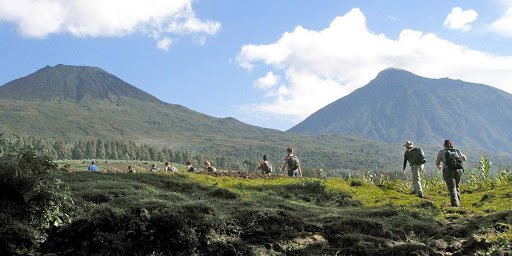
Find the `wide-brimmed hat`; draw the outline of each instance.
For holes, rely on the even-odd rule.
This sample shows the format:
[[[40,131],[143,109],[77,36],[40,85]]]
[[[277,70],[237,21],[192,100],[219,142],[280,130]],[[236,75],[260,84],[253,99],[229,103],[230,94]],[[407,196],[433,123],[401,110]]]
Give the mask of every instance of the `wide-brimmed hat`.
[[[413,147],[413,142],[411,141],[407,141],[403,146],[410,148],[408,147]]]

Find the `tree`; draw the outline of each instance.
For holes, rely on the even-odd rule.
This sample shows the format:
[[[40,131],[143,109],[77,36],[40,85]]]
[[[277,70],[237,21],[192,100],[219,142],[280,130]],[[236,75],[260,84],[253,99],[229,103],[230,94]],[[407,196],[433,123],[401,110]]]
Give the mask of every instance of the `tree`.
[[[100,139],[99,138],[96,142],[96,159],[105,159],[106,157],[105,153],[105,149],[104,142]]]
[[[59,141],[55,141],[54,145],[54,149],[56,150],[57,155],[57,159],[70,159],[71,157],[71,151],[68,145],[62,140],[57,140]]]
[[[86,158],[90,158],[91,159],[96,157],[96,145],[95,141],[91,139],[86,142],[85,155]]]
[[[80,141],[76,144],[74,146],[72,150],[72,158],[75,159],[80,160],[85,158],[84,150],[85,148],[85,144],[82,140],[78,140]]]

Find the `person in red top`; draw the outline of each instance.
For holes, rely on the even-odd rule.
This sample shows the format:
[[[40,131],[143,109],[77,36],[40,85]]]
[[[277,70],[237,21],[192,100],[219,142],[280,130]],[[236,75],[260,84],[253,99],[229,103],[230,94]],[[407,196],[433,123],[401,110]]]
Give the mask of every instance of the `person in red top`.
[[[283,165],[279,174],[282,175],[283,172],[285,168],[287,168],[288,174],[289,176],[293,177],[302,176],[302,174],[300,164],[298,159],[293,153],[293,149],[294,148],[291,147],[287,148],[287,155],[284,160],[284,165]]]

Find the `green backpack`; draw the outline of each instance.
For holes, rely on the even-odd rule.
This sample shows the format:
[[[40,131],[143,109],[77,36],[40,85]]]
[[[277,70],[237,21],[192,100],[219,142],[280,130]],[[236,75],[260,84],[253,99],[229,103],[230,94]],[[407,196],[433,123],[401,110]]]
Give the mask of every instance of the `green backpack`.
[[[288,167],[290,170],[294,170],[298,169],[300,165],[299,160],[296,155],[292,155],[288,157],[287,163]]]
[[[408,159],[410,163],[416,165],[420,165],[426,163],[427,161],[424,154],[423,150],[419,148],[412,148],[409,152],[409,154]]]
[[[446,149],[445,156],[446,163],[447,167],[451,170],[457,170],[462,169],[463,171],[463,162],[461,158],[460,157],[460,153],[458,150],[454,149]]]

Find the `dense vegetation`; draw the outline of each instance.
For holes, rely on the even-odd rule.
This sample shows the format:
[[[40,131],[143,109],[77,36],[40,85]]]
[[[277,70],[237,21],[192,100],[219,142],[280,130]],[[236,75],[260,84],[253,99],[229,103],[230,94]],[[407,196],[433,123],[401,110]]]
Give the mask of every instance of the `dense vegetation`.
[[[40,151],[28,146],[21,146],[20,140],[4,139],[0,134],[0,245],[0,255],[29,255],[40,249],[39,245],[46,241],[48,228],[71,222],[71,215],[73,211],[73,203],[72,199],[60,180],[55,177],[58,171],[57,165],[47,156]]]
[[[299,255],[483,255],[494,252],[501,256],[512,251],[512,187],[512,172],[504,169],[498,176],[488,176],[488,169],[492,168],[487,159],[482,159],[481,168],[466,171],[462,188],[462,208],[450,208],[445,186],[438,177],[431,177],[424,182],[426,200],[410,195],[410,183],[383,176],[364,175],[360,178],[350,176],[349,180],[308,178],[295,179],[271,177],[250,179],[187,173],[147,173],[145,166],[134,165],[138,173],[106,172],[110,169],[115,170],[114,163],[100,163],[100,173],[84,171],[88,163],[70,162],[58,172],[54,163],[34,148],[16,147],[2,147],[0,158],[2,180],[11,179],[7,184],[36,184],[36,186],[16,186],[8,190],[10,195],[18,193],[22,197],[3,196],[0,210],[2,255],[17,255],[54,253],[60,255]],[[40,178],[32,179],[33,173],[41,173]],[[38,200],[34,198],[51,198],[51,200]]]
[[[183,164],[190,160],[194,166],[201,166],[206,159],[216,167],[224,170],[239,171],[257,171],[256,166],[261,160],[263,154],[269,155],[275,169],[280,168],[283,149],[276,149],[265,152],[261,150],[258,155],[250,152],[233,152],[233,154],[224,154],[213,151],[209,154],[194,154],[189,151],[172,149],[166,146],[161,148],[153,145],[137,144],[133,141],[110,139],[105,140],[99,139],[78,140],[77,142],[68,144],[63,140],[49,141],[34,137],[24,137],[19,139],[21,144],[27,146],[32,146],[42,149],[45,154],[54,160],[74,160],[93,159],[105,162],[120,160],[131,162],[156,162],[161,164],[167,161],[177,164]],[[367,144],[359,145],[359,150],[355,150],[356,144],[362,142],[356,139],[354,142],[348,141],[346,146],[351,148],[346,148],[335,153],[329,153],[324,151],[299,153],[305,177],[339,177],[346,178],[350,175],[360,175],[366,172],[378,175],[384,174],[393,178],[405,178],[400,171],[403,158],[400,147],[393,148],[384,146],[373,142]],[[437,149],[429,147],[425,148],[429,161],[427,165],[427,174],[435,171],[434,163]],[[475,157],[476,152],[463,152],[472,157],[468,167],[476,168],[479,159]],[[509,164],[497,164],[490,173],[494,175],[503,169],[509,168]],[[507,157],[491,156],[499,163],[507,162]]]

